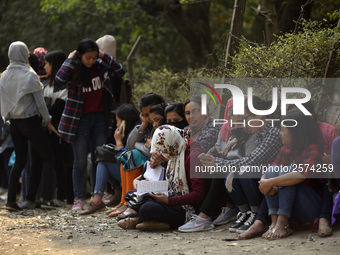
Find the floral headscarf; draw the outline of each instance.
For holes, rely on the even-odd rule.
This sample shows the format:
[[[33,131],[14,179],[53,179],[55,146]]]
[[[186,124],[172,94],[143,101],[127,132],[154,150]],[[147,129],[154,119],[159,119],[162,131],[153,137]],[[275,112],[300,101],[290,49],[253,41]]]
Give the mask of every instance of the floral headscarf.
[[[167,167],[167,171],[166,176],[169,183],[169,187],[170,191],[176,192],[177,195],[184,195],[190,193],[186,175],[185,166],[185,153],[187,146],[187,140],[185,139],[185,135],[184,130],[168,125],[163,125],[156,129],[153,135],[151,145],[151,153],[157,152],[169,160]],[[183,207],[186,211],[186,218],[189,219],[194,212],[194,207],[187,205]]]

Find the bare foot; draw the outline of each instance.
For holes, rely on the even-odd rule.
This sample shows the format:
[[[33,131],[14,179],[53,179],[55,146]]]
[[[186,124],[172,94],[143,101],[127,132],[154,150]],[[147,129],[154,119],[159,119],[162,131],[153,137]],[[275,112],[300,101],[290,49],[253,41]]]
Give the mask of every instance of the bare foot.
[[[268,229],[262,236],[262,237],[266,239],[270,239],[270,237],[272,234],[272,232],[275,227],[275,225],[271,224],[273,225],[270,225]]]
[[[122,206],[125,204],[120,203],[119,204],[110,210],[106,211],[106,214],[109,214],[116,211]]]
[[[263,222],[259,220],[255,220],[254,224],[250,226],[250,228],[246,231],[238,236],[239,239],[249,239],[261,236],[264,232],[268,229]]]
[[[332,235],[333,234],[332,231],[331,226],[330,228],[329,222],[328,220],[324,218],[320,218],[319,220],[318,227],[318,236],[321,237],[328,237]]]
[[[127,206],[123,204],[121,207],[120,207],[115,211],[112,212],[107,216],[111,217],[115,217],[122,213],[128,208]]]

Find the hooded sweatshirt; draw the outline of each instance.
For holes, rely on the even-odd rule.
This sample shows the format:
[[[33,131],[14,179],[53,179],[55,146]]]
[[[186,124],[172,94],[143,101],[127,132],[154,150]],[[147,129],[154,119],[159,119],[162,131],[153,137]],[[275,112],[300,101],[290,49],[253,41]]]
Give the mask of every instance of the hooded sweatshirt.
[[[0,79],[0,89],[1,111],[1,115],[10,119],[23,119],[35,116],[40,113],[45,123],[47,123],[51,118],[49,114],[42,94],[42,85],[37,75],[28,63],[28,58],[29,54],[27,46],[22,42],[18,41],[12,43],[9,48],[8,55],[10,63],[6,70],[3,73]]]

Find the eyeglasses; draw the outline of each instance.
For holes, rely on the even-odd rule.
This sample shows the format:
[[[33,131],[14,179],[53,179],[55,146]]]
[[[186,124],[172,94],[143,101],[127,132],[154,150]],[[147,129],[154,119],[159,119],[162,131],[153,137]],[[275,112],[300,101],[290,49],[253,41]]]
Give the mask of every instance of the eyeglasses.
[[[237,120],[238,121],[244,121],[245,120],[250,116],[255,114],[250,114],[245,117],[241,119]]]
[[[185,114],[187,116],[191,114],[192,115],[196,115],[200,113],[201,111],[201,109],[194,109],[191,111],[186,111]]]

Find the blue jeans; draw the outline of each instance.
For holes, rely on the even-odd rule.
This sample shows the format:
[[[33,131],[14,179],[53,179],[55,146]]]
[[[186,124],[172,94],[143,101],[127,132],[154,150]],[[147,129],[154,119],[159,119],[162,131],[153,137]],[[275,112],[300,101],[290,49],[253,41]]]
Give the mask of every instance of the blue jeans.
[[[314,221],[314,219],[319,217],[321,211],[322,205],[321,197],[319,195],[308,183],[301,183],[291,186],[282,186],[278,187],[278,191],[272,196],[265,195],[268,206],[268,215],[281,215],[293,220],[299,223],[310,223]],[[265,175],[266,180],[267,179],[283,175],[288,173],[293,169],[290,167],[285,167],[283,171],[281,168],[276,171],[275,172],[273,167],[269,167]]]
[[[232,184],[233,189],[232,192],[228,192],[228,193],[230,197],[235,203],[236,204],[240,211],[244,212],[249,210],[249,206],[250,206],[250,210],[255,213],[257,213],[260,205],[262,201],[263,196],[258,187],[259,186],[258,181],[260,180],[256,179],[248,178],[243,178],[246,176],[242,176],[242,178],[238,178],[238,174],[234,172],[234,178]]]
[[[108,182],[109,178],[112,177],[115,181],[120,183],[121,182],[120,169],[120,164],[111,162],[98,162],[97,168],[96,179],[96,183],[94,191],[94,193],[99,195],[102,196],[104,195],[104,191]]]
[[[83,189],[84,185],[84,178],[86,169],[87,161],[87,155],[90,148],[92,162],[91,177],[91,192],[93,192],[96,174],[95,163],[96,158],[94,152],[96,147],[101,145],[106,142],[105,114],[103,113],[89,113],[83,115],[80,120],[79,125],[77,129],[75,140],[72,146],[74,158],[72,175],[74,191],[74,195],[75,199],[83,199],[84,195]]]

